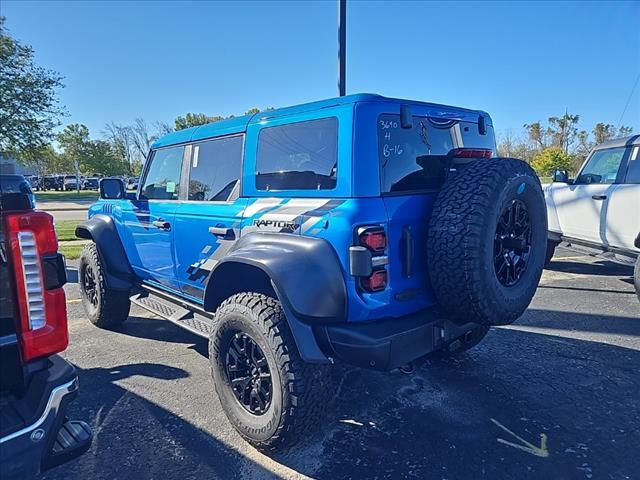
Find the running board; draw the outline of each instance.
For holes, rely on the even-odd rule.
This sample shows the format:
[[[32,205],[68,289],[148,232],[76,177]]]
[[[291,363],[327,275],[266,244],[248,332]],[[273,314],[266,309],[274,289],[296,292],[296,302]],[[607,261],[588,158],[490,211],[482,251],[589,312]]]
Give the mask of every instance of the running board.
[[[208,339],[213,330],[213,318],[204,315],[193,311],[184,307],[187,305],[179,303],[152,291],[144,291],[134,295],[130,298],[131,302],[197,335]]]

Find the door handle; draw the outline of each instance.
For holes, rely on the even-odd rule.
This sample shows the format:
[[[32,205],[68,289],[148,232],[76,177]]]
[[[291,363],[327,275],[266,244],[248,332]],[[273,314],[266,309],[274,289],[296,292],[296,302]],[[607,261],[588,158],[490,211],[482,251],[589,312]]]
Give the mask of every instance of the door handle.
[[[235,239],[235,233],[232,228],[215,226],[216,227],[209,227],[208,231],[212,234],[225,240],[231,240]]]
[[[607,196],[605,195],[592,195],[592,197],[591,198],[595,200],[603,200],[607,199]]]
[[[166,220],[158,219],[160,220],[153,221],[152,224],[157,228],[163,230],[170,230],[171,227],[169,222],[165,221]]]

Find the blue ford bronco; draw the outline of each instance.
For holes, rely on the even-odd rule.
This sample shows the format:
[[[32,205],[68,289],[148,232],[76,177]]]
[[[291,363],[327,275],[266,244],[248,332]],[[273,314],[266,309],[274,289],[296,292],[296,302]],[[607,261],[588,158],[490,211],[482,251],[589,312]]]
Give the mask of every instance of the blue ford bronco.
[[[210,360],[215,387],[225,413],[241,435],[258,448],[268,451],[294,444],[316,424],[332,393],[326,376],[329,364],[340,361],[366,368],[388,371],[429,355],[452,355],[479,343],[491,325],[510,324],[529,306],[539,281],[545,257],[547,229],[545,202],[538,178],[528,165],[517,159],[497,158],[492,122],[486,112],[371,95],[352,95],[230,119],[172,133],[153,143],[136,194],[127,193],[120,179],[101,180],[101,197],[89,210],[89,220],[77,227],[76,236],[91,240],[82,253],[79,270],[82,299],[89,318],[97,327],[114,328],[126,320],[132,302],[209,340]]]

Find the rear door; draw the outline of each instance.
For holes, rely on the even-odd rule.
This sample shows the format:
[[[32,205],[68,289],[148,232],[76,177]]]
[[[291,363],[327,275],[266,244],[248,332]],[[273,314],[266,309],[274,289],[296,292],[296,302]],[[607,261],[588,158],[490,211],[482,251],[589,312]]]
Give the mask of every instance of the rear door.
[[[176,290],[179,289],[176,276],[173,243],[174,229],[174,216],[179,204],[182,165],[185,152],[185,146],[174,146],[156,150],[152,154],[145,168],[142,187],[135,201],[122,201],[122,229],[121,234],[130,263],[136,275],[145,281]]]
[[[179,286],[183,293],[198,301],[202,301],[207,278],[211,270],[236,242],[240,235],[240,225],[247,200],[239,197],[240,181],[244,139],[244,135],[234,135],[207,140],[188,146],[189,151],[187,155],[188,167],[184,172],[188,177],[186,197],[176,214],[174,235],[175,243],[176,272]]]
[[[628,159],[623,168],[622,182],[614,186],[610,194],[606,222],[606,240],[610,246],[637,251],[634,242],[640,230],[640,145],[628,147]]]
[[[565,236],[601,245],[608,245],[607,234],[607,218],[609,218],[610,200],[620,177],[621,166],[627,150],[624,146],[610,149],[597,150],[592,153],[579,174],[573,184],[553,184],[552,189],[553,200],[555,204],[561,229]]]
[[[435,118],[420,114],[420,110],[414,109],[412,128],[401,128],[400,115],[382,113],[377,119],[377,132],[378,157],[380,162],[381,190],[388,217],[389,256],[392,260],[389,266],[389,284],[397,298],[413,298],[429,283],[426,268],[427,263],[426,252],[428,222],[438,192],[444,181],[444,157],[454,148],[480,148],[495,150],[495,142],[492,129],[489,125],[484,135],[479,135],[477,123],[462,120]]]

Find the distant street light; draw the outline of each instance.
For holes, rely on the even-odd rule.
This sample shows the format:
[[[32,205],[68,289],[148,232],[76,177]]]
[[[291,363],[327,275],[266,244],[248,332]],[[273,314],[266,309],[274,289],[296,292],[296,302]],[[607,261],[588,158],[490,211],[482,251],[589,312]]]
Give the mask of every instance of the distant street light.
[[[338,42],[338,86],[339,96],[346,96],[346,6],[347,0],[338,0],[338,25],[339,29]]]

